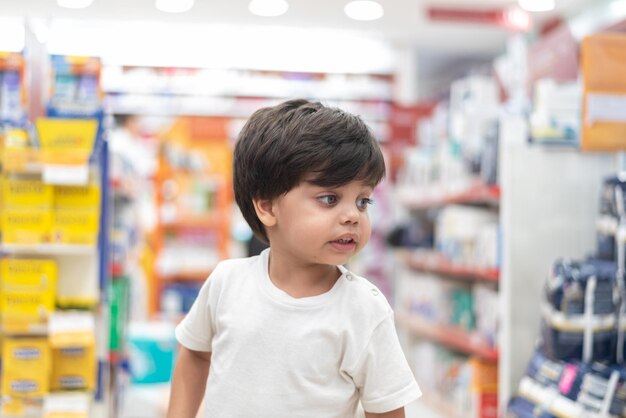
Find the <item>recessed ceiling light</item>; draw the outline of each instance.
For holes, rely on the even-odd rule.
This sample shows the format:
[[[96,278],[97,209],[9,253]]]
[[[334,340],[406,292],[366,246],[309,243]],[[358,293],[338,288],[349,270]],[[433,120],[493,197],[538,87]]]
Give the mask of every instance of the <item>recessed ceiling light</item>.
[[[85,8],[89,6],[93,3],[93,0],[57,0],[57,4],[62,7],[66,8],[77,9]]]
[[[189,11],[194,5],[194,0],[156,0],[155,6],[158,10],[169,13],[181,13]]]
[[[518,0],[519,6],[523,9],[530,12],[545,12],[550,11],[555,9],[555,0]]]
[[[248,8],[250,12],[256,15],[266,17],[272,17],[279,16],[287,12],[289,6],[286,0],[252,0],[249,4]]]
[[[356,0],[349,3],[344,7],[344,11],[348,17],[356,20],[367,21],[376,20],[380,18],[384,15],[384,11],[382,6],[378,2],[369,0]]]

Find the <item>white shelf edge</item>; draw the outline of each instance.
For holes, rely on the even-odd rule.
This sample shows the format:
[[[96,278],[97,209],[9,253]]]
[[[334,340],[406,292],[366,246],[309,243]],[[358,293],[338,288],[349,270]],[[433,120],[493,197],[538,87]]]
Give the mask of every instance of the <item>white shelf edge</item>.
[[[62,255],[96,255],[98,250],[97,245],[69,244],[0,244],[0,253],[5,254],[39,254]]]

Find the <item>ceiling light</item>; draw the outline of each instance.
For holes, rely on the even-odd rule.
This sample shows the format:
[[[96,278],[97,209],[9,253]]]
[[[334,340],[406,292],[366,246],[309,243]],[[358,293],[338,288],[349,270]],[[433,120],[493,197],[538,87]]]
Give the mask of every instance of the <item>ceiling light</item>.
[[[62,7],[66,8],[77,9],[85,8],[89,6],[93,3],[93,0],[57,0],[57,4]]]
[[[510,30],[515,31],[519,31],[523,32],[527,31],[531,28],[532,24],[532,19],[528,12],[514,7],[504,11],[502,24]]]
[[[289,6],[286,0],[252,0],[249,4],[248,8],[250,12],[256,15],[266,17],[272,17],[279,16],[287,12]]]
[[[181,13],[189,11],[194,5],[194,0],[156,0],[155,6],[158,10],[169,13]]]
[[[367,21],[376,20],[380,18],[384,15],[384,11],[382,6],[378,2],[369,0],[359,0],[355,1],[352,1],[344,7],[344,11],[347,16],[355,20]]]
[[[555,9],[555,0],[518,0],[519,6],[523,9],[530,12],[545,12],[550,11]]]

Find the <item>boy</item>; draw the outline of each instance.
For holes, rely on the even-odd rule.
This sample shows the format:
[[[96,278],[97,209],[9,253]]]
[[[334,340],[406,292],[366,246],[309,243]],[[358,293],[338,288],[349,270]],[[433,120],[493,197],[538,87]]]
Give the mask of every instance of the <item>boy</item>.
[[[360,118],[339,110],[303,100],[293,100],[256,111],[241,130],[234,156],[234,188],[236,201],[255,235],[270,245],[258,256],[221,262],[205,283],[191,310],[175,331],[181,347],[174,373],[168,418],[193,418],[206,391],[206,418],[354,418],[359,401],[364,406],[366,417],[404,418],[404,406],[422,395],[401,350],[394,327],[393,312],[381,292],[366,280],[351,273],[342,266],[368,242],[371,230],[367,211],[373,189],[383,178],[385,171],[383,157],[374,137]]]

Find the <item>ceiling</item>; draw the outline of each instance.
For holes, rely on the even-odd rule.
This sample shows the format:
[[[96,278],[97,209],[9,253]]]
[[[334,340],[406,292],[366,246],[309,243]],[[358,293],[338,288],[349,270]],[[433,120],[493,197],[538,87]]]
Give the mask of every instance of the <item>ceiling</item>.
[[[427,6],[448,6],[482,10],[497,7],[513,6],[516,0],[379,0],[385,9],[384,18],[373,22],[362,22],[350,20],[343,14],[343,7],[347,0],[289,0],[290,7],[287,13],[282,16],[270,18],[257,17],[247,11],[248,0],[198,0],[190,12],[179,14],[167,14],[154,9],[154,0],[96,0],[88,9],[76,10],[64,9],[57,6],[55,0],[0,0],[0,17],[23,16],[51,19],[77,19],[84,23],[95,19],[114,22],[127,21],[142,21],[193,24],[217,23],[237,25],[259,25],[259,31],[264,26],[292,26],[300,28],[321,28],[344,29],[367,32],[369,36],[374,36],[396,44],[413,46],[421,50],[437,53],[493,54],[502,49],[504,42],[510,34],[501,28],[489,25],[433,22],[429,21],[425,14]],[[537,23],[556,16],[572,17],[599,0],[557,0],[557,8],[554,12],[537,14],[533,17]]]

